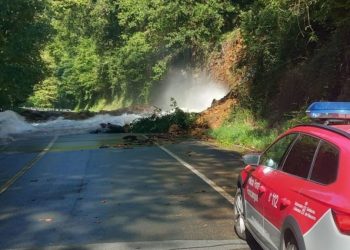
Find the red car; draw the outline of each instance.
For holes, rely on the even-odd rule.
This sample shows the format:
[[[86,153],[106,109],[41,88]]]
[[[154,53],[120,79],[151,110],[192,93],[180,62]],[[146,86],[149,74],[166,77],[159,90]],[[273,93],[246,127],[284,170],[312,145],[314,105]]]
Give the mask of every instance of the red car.
[[[244,239],[249,232],[264,249],[313,250],[319,250],[323,249],[332,250],[350,249],[350,127],[349,123],[350,103],[316,103],[309,107],[308,113],[310,117],[325,121],[327,125],[318,124],[297,126],[284,133],[269,147],[261,154],[252,154],[244,156],[244,160],[247,165],[242,171],[238,180],[234,208],[235,231],[239,237]]]

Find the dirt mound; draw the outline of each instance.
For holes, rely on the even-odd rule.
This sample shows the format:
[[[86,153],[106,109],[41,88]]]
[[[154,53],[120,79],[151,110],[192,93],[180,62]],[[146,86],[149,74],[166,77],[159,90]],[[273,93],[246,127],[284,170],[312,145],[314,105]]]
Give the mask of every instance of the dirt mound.
[[[231,88],[235,87],[243,82],[246,74],[246,68],[242,66],[241,60],[245,57],[246,51],[244,46],[243,39],[239,31],[233,32],[225,38],[221,45],[221,50],[213,51],[211,55],[207,66],[211,76],[214,80],[218,81],[227,85]]]
[[[206,129],[210,128],[214,129],[220,127],[223,123],[229,116],[231,113],[232,109],[235,105],[237,103],[232,92],[231,92],[222,99],[217,101],[213,99],[213,103],[211,107],[201,113],[200,114],[195,123],[197,128],[201,128]],[[197,133],[198,133],[198,129],[197,129]]]
[[[234,90],[244,82],[245,68],[240,67],[240,63],[245,54],[245,49],[242,37],[239,31],[237,30],[226,37],[221,45],[221,49],[212,53],[209,59],[208,67],[211,77],[218,82],[224,83]],[[220,127],[223,123],[230,115],[233,107],[236,105],[237,101],[233,90],[231,90],[225,97],[220,100],[213,100],[211,107],[201,113],[197,119],[194,128],[191,133],[194,137],[205,133],[205,130],[209,128],[214,129]]]

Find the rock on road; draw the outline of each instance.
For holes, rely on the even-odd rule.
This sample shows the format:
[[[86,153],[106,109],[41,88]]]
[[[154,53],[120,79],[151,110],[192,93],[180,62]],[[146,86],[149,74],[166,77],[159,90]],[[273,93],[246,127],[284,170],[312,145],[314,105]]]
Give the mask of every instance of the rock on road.
[[[122,141],[122,134],[85,134],[54,137],[40,137],[21,139],[0,150],[0,249],[251,249],[246,243],[238,239],[233,231],[232,204],[204,181],[159,147],[139,145],[131,147],[101,147],[101,145],[112,145]],[[234,195],[234,183],[242,163],[238,154],[228,151],[219,150],[204,143],[192,140],[164,144],[163,147],[188,163],[230,195]]]

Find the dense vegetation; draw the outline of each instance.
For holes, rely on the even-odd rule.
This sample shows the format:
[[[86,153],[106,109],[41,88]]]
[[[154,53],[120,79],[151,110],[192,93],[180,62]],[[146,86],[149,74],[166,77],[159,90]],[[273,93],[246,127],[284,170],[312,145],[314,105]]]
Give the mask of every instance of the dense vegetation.
[[[124,0],[117,1],[109,0],[64,0],[56,1],[52,0],[48,6],[48,12],[51,18],[50,24],[54,33],[53,39],[48,43],[43,51],[43,57],[50,70],[45,80],[35,86],[35,94],[28,100],[35,105],[44,106],[55,106],[82,109],[92,108],[99,109],[109,104],[114,107],[118,107],[138,103],[147,103],[152,89],[165,75],[169,66],[182,60],[194,61],[203,58],[209,50],[219,38],[225,23],[225,18],[231,11],[229,1],[195,1],[191,0],[181,1],[142,0],[138,1]]]
[[[25,103],[36,106],[87,109],[112,108],[148,102],[152,91],[164,78],[170,67],[178,65],[196,68],[209,67],[212,54],[219,53],[226,41],[238,36],[237,43],[244,48],[244,52],[233,65],[225,66],[230,75],[240,74],[230,85],[241,107],[255,117],[267,119],[263,127],[268,127],[281,119],[282,115],[289,115],[315,100],[350,100],[350,2],[346,0],[177,0],[170,1],[152,0],[3,0],[0,12],[0,106],[15,106]],[[235,123],[234,117],[228,122]]]
[[[43,0],[29,0],[25,1],[21,0],[2,0],[0,11],[0,106],[13,106],[19,103],[23,103],[33,90],[33,85],[42,81],[46,75],[46,68],[40,56],[40,52],[46,42],[49,38],[49,29],[48,20],[44,12],[47,3]]]
[[[346,99],[350,97],[348,89],[350,32],[349,26],[350,14],[350,2],[345,0],[312,0],[292,1],[271,0],[267,1],[254,1],[247,11],[242,11],[240,24],[247,50],[246,64],[249,65],[249,83],[245,95],[247,106],[256,112],[265,113],[269,110],[274,110],[283,112],[297,110],[311,101],[323,99],[330,100]]]
[[[312,0],[292,1],[270,0],[268,1],[254,1],[250,4],[242,5],[238,27],[242,35],[246,51],[245,55],[236,67],[245,69],[244,78],[236,87],[236,94],[240,101],[240,107],[234,109],[230,118],[219,128],[211,131],[211,135],[224,144],[234,144],[248,145],[252,148],[261,149],[271,142],[278,133],[295,124],[307,121],[304,111],[307,105],[316,100],[323,100],[334,101],[339,100],[350,101],[350,2],[345,0],[328,1],[324,0]]]

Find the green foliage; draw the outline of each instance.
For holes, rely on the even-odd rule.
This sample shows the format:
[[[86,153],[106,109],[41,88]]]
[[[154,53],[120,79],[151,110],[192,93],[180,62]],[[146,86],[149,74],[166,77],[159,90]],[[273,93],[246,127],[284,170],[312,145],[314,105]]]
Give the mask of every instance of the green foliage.
[[[152,116],[139,119],[131,124],[131,131],[137,133],[167,133],[172,125],[177,125],[181,130],[185,132],[192,127],[194,123],[196,118],[196,114],[192,113],[186,113],[177,107],[176,106],[174,112],[163,115],[159,113],[155,112]]]
[[[350,4],[348,0],[257,0],[239,1],[219,0],[175,0],[171,1],[153,0],[25,0],[3,0],[0,11],[0,105],[16,105],[24,101],[34,91],[28,101],[34,105],[81,109],[113,107],[148,102],[151,90],[162,81],[170,66],[181,64],[185,66],[202,66],[214,47],[218,48],[225,34],[237,29],[243,34],[246,56],[240,64],[247,73],[244,77],[246,85],[236,87],[242,105],[252,110],[254,114],[265,114],[280,107],[279,100],[288,99],[292,104],[288,111],[297,109],[312,99],[345,99],[347,91],[343,83],[348,77],[344,69],[348,68],[348,61],[347,57],[349,44]],[[299,69],[308,76],[306,86],[301,88],[304,98],[284,98],[283,89],[297,89],[290,84],[294,79],[286,77],[295,75],[291,69]],[[309,69],[319,66],[327,75]],[[316,89],[315,94],[309,92]]]
[[[140,1],[122,0],[118,1],[108,0],[52,0],[51,8],[47,12],[51,19],[51,24],[55,30],[55,36],[45,49],[45,53],[49,54],[53,60],[46,60],[50,70],[49,79],[55,79],[58,91],[57,100],[53,101],[46,100],[56,106],[83,109],[101,107],[101,103],[117,103],[122,106],[132,103],[148,103],[151,89],[156,83],[162,80],[169,67],[185,51],[190,51],[194,58],[200,58],[208,52],[220,35],[225,22],[224,17],[226,13],[233,11],[232,6],[228,0],[192,1],[194,0],[176,1],[144,0]],[[32,100],[36,100],[39,93],[34,93]],[[36,87],[37,91],[42,88]]]
[[[148,83],[150,81],[148,72],[151,71],[152,64],[150,64],[152,57],[152,48],[146,39],[145,34],[141,32],[136,32],[126,41],[125,45],[118,49],[116,53],[113,66],[115,70],[111,72],[114,79],[112,83],[112,88],[120,90],[116,94],[120,97],[124,97],[128,99],[134,100],[135,103],[143,103],[147,102],[148,97],[147,93]]]
[[[40,57],[40,51],[48,38],[50,29],[46,22],[46,17],[43,13],[47,5],[46,1],[42,0],[2,0],[0,11],[0,101],[0,105],[11,106],[17,105],[24,102],[29,94],[32,92],[33,85],[43,80],[45,73],[45,68]]]
[[[120,27],[119,22],[119,5],[113,0],[99,0],[94,2],[90,0],[90,4],[88,5],[89,15],[89,19],[93,21],[89,22],[88,21],[89,27],[86,32],[91,35],[96,42],[98,51],[101,55],[107,49],[109,50],[114,48],[120,44],[121,42],[122,27]]]
[[[317,53],[320,46],[328,41],[334,31],[339,25],[347,20],[345,17],[335,17],[334,13],[338,13],[340,9],[335,7],[340,5],[350,7],[342,1],[306,0],[299,1],[290,0],[261,0],[255,2],[248,8],[241,12],[241,29],[247,49],[247,56],[244,65],[250,67],[249,78],[249,88],[245,98],[250,98],[254,101],[248,103],[247,107],[251,108],[256,114],[266,114],[272,108],[273,100],[281,89],[279,88],[281,76],[290,68],[309,60]]]
[[[66,54],[61,57],[60,67],[57,70],[55,74],[61,85],[60,92],[60,96],[67,99],[71,97],[73,98],[75,106],[79,109],[83,109],[90,104],[94,97],[95,93],[100,90],[101,86],[97,80],[98,78],[97,70],[99,65],[99,59],[95,52],[95,45],[91,39],[85,38],[86,39],[80,38],[77,42],[75,47],[70,51],[75,55]]]
[[[231,118],[219,128],[209,131],[211,135],[223,144],[231,146],[235,144],[258,150],[262,150],[274,140],[276,136],[289,128],[298,124],[310,122],[305,115],[306,105],[315,100],[349,100],[350,93],[346,79],[349,75],[349,71],[344,69],[344,65],[349,65],[348,57],[350,41],[349,22],[350,1],[338,0],[334,1],[320,0],[260,0],[237,3],[240,13],[238,25],[243,36],[246,50],[246,56],[240,63],[242,67],[248,70],[244,84],[238,85],[235,90],[241,106],[234,111]]]
[[[35,85],[34,90],[35,94],[29,97],[26,104],[28,106],[34,107],[53,108],[58,99],[58,83],[57,83],[55,78],[48,78],[39,84]]]

